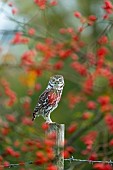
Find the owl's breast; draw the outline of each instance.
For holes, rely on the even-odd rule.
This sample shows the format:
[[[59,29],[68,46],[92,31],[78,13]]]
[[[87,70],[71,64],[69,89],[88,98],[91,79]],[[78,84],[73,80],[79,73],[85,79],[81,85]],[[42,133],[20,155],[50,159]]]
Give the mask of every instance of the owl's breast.
[[[53,90],[55,91],[50,91],[48,95],[48,98],[49,104],[54,105],[58,104],[59,100],[60,102],[61,95],[62,93],[58,91]]]

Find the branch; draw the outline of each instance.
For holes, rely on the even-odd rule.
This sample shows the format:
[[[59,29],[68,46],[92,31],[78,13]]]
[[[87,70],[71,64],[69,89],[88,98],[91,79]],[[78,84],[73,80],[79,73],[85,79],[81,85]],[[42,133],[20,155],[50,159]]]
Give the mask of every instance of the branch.
[[[89,49],[94,48],[94,45],[96,45],[97,41],[99,38],[100,37],[103,35],[107,35],[111,30],[113,27],[113,21],[111,19],[108,24],[104,29],[103,31],[99,33],[99,34],[92,43],[88,45],[88,52],[89,50]]]
[[[99,123],[102,119],[103,118],[103,114],[101,113],[97,115],[95,119],[84,127],[81,128],[71,136],[66,145],[67,146],[71,145],[76,139],[82,135],[85,131],[89,130],[89,126],[91,128],[92,127]]]

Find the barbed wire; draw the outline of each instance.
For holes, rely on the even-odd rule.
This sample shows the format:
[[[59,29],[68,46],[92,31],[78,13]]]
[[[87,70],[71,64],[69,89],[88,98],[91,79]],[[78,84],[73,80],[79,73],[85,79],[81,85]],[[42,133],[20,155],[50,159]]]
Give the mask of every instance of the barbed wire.
[[[2,165],[0,165],[0,168],[14,168],[18,166],[24,166],[32,164],[34,164],[34,162],[33,161],[29,161],[27,162],[23,162],[12,164],[8,163],[10,164]]]
[[[77,162],[84,162],[82,163],[86,162],[91,164],[96,163],[110,164],[112,166],[113,165],[113,161],[111,160],[102,161],[98,160],[87,160],[77,159],[72,156],[72,157],[65,159],[63,160],[68,161],[71,163],[74,161]]]
[[[102,161],[100,160],[89,160],[77,159],[72,156],[72,157],[64,159],[64,161],[69,161],[69,163],[71,163],[75,161],[76,162],[77,162],[86,163],[84,162],[91,164],[97,163],[108,164],[112,166],[113,165],[113,161],[111,160]],[[33,165],[33,164],[40,167],[40,165],[37,165],[37,163],[33,161],[26,161],[28,162],[23,162],[12,164],[0,165],[0,168],[15,168],[19,166],[22,166]]]
[[[26,162],[22,162],[11,164],[13,163],[8,163],[0,165],[0,169],[3,168],[16,168],[20,166],[22,167],[23,166],[34,165],[39,167],[40,169],[41,167],[41,165],[38,165],[37,161],[28,161]]]

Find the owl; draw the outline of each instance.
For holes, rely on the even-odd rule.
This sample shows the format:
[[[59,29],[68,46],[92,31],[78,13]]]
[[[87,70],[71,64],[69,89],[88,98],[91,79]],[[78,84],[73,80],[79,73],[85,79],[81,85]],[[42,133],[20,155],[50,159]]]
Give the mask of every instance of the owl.
[[[48,83],[47,87],[44,92],[40,95],[37,103],[35,108],[34,109],[32,121],[33,120],[37,117],[35,116],[43,116],[43,117],[46,121],[48,123],[52,123],[52,121],[50,117],[51,112],[55,109],[56,109],[61,98],[62,93],[64,85],[64,79],[62,75],[53,75],[55,76],[51,77]]]

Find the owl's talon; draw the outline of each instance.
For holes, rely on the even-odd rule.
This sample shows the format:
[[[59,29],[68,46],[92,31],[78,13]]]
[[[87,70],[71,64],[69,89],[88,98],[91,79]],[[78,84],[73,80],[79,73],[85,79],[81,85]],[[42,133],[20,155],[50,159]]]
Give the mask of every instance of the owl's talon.
[[[56,122],[49,122],[49,124],[56,124]]]
[[[50,121],[46,121],[47,124],[52,124],[54,122]]]

